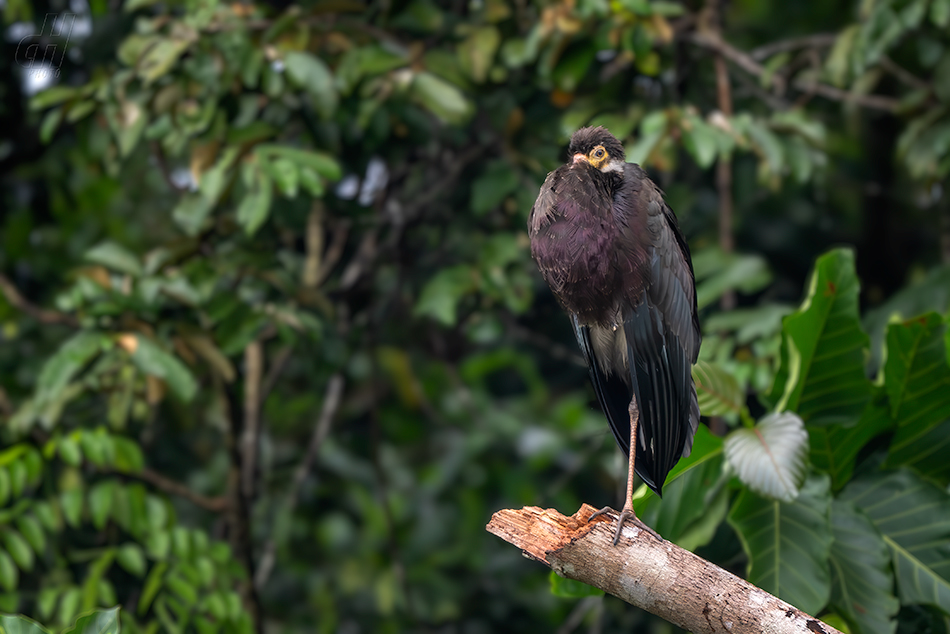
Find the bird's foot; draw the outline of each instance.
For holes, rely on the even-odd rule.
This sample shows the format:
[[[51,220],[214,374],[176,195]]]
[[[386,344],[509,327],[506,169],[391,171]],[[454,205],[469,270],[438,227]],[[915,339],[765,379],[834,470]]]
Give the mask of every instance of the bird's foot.
[[[620,513],[617,521],[613,544],[616,546],[619,542],[620,537],[625,520],[631,519],[633,524],[642,530],[648,533],[661,542],[664,540],[659,534],[640,520],[636,515],[632,507],[625,506]],[[588,522],[592,521],[595,517],[606,514],[613,511],[612,507],[606,506],[595,512],[588,518]]]

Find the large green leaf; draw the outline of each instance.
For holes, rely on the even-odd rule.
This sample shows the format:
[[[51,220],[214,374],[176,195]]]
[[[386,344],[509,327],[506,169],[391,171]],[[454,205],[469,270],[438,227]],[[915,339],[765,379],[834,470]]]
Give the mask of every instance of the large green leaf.
[[[899,608],[899,603],[893,592],[894,578],[890,568],[890,555],[883,538],[867,516],[850,502],[833,500],[831,513],[834,538],[831,550],[832,582],[831,604],[860,634],[893,634],[897,624],[894,618]]]
[[[890,325],[887,335],[887,357],[884,367],[884,386],[889,398],[891,415],[897,426],[897,431],[892,441],[885,466],[909,465],[930,477],[936,477],[945,482],[950,478],[950,462],[945,458],[950,441],[950,368],[947,363],[944,345],[944,323],[939,315],[931,313],[916,319]]]
[[[72,627],[64,631],[63,634],[119,634],[120,630],[119,611],[119,607],[115,607],[107,610],[99,610],[81,615]]]
[[[137,344],[131,356],[132,361],[145,373],[163,379],[174,394],[185,401],[191,401],[197,390],[197,384],[189,369],[176,357],[165,351],[155,343],[146,337],[137,334]]]
[[[332,115],[338,105],[338,94],[333,75],[325,62],[311,53],[294,51],[287,54],[284,59],[288,76],[295,84],[304,89],[312,96],[315,107],[322,116],[327,117]]]
[[[38,401],[45,402],[55,398],[83,366],[93,358],[105,346],[109,345],[108,339],[101,333],[83,330],[75,334],[60,347],[55,354],[47,359],[40,372],[37,382]]]
[[[833,489],[838,490],[850,480],[856,457],[865,444],[873,438],[892,428],[893,424],[886,405],[872,402],[868,404],[858,423],[850,426],[838,424],[809,426],[810,452],[811,463],[816,467],[826,472],[831,476]]]
[[[637,516],[671,542],[679,543],[680,538],[707,512],[708,506],[713,502],[716,491],[720,488],[716,486],[723,472],[722,467],[723,459],[721,451],[716,451],[709,459],[696,463],[695,468],[690,469],[664,486],[662,500],[655,495],[642,498],[636,506]]]
[[[866,312],[863,321],[866,331],[870,334],[872,348],[871,367],[876,369],[881,363],[882,350],[889,323],[895,315],[908,318],[932,311],[942,313],[950,307],[950,265],[942,265],[932,269],[920,280],[899,290],[885,302],[876,308]]]
[[[20,615],[0,615],[0,634],[46,634],[49,632],[32,620]]]
[[[846,249],[836,249],[820,257],[811,276],[807,296],[798,311],[784,318],[780,368],[775,378],[770,396],[776,411],[794,410],[806,423],[821,424],[833,423],[853,424],[863,411],[870,396],[871,385],[865,375],[864,362],[868,341],[858,318],[858,302],[859,284],[856,276],[853,251]]]
[[[764,499],[746,489],[738,497],[728,517],[728,521],[736,531],[749,559],[748,581],[811,614],[815,614],[826,605],[830,596],[831,584],[829,559],[832,537],[830,518],[830,489],[828,476],[811,476],[805,483],[795,501],[790,503]]]
[[[851,502],[866,513],[881,534],[890,550],[901,602],[936,606],[945,612],[950,612],[950,543],[950,495],[906,469],[854,480],[842,492],[840,499]]]
[[[745,395],[742,388],[737,380],[723,368],[717,364],[701,360],[692,367],[692,377],[695,383],[699,407],[702,414],[706,416],[720,416],[731,413],[738,414],[745,405]]]

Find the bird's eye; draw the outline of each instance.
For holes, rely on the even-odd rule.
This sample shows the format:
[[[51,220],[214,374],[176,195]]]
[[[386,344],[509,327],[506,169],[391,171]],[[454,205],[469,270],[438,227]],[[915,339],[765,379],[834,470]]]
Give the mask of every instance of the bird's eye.
[[[606,154],[606,150],[602,147],[598,147],[593,150],[591,154],[593,158],[598,159],[603,159]]]

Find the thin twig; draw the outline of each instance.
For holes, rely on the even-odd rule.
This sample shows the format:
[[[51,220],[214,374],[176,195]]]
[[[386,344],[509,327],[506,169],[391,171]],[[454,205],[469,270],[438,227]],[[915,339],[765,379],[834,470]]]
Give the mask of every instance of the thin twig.
[[[838,35],[834,33],[821,33],[787,39],[771,43],[755,48],[749,52],[749,57],[757,61],[763,61],[771,57],[776,54],[806,48],[827,48],[833,46],[837,40]]]
[[[350,220],[344,219],[335,224],[331,242],[324,255],[321,264],[316,280],[315,286],[319,287],[342,257],[346,244],[350,226]]]
[[[254,631],[258,634],[264,634],[263,618],[260,600],[252,580],[255,573],[255,564],[251,531],[251,500],[242,492],[242,452],[239,440],[240,428],[239,415],[241,404],[235,384],[222,385],[219,379],[214,378],[217,388],[223,396],[223,404],[227,426],[224,440],[230,459],[227,481],[229,504],[227,517],[228,537],[237,559],[247,570],[249,578],[240,583],[239,592],[241,599],[252,619]]]
[[[882,55],[879,61],[881,68],[895,77],[900,81],[909,86],[916,89],[928,90],[931,89],[930,83],[914,75],[902,67],[896,64],[892,59],[885,55]]]
[[[0,289],[9,304],[18,310],[39,321],[46,324],[64,324],[73,327],[79,327],[80,323],[74,316],[41,308],[27,300],[19,291],[9,278],[0,273]]]
[[[835,101],[851,103],[870,109],[888,112],[895,112],[899,106],[899,100],[893,98],[877,95],[869,95],[857,94],[828,85],[803,79],[798,79],[792,82],[796,88],[805,92],[809,92],[826,98]]]
[[[315,200],[308,218],[305,236],[306,253],[302,275],[302,286],[306,288],[316,288],[319,282],[319,274],[322,268],[322,262],[325,236],[323,227],[324,205],[322,200]]]
[[[287,345],[278,351],[271,362],[268,372],[262,383],[260,398],[260,403],[263,406],[289,361],[294,349],[292,345]]]
[[[306,451],[303,458],[295,471],[285,503],[288,514],[292,513],[297,505],[300,490],[311,470],[324,440],[328,434],[341,402],[344,388],[344,380],[342,375],[338,373],[333,375],[329,380],[325,394],[321,411],[317,420]],[[254,577],[254,586],[259,589],[265,585],[273,568],[276,557],[276,539],[272,533],[265,546]]]
[[[241,485],[243,495],[249,500],[253,498],[256,473],[256,462],[260,421],[261,383],[263,372],[263,345],[260,340],[254,340],[246,346],[244,356],[244,423],[242,432],[241,447],[242,460],[241,469]]]
[[[222,496],[214,497],[209,497],[196,492],[185,485],[169,478],[149,468],[145,468],[140,472],[123,474],[130,477],[140,479],[144,481],[165,493],[182,498],[202,508],[216,513],[228,510],[229,504],[227,498]]]

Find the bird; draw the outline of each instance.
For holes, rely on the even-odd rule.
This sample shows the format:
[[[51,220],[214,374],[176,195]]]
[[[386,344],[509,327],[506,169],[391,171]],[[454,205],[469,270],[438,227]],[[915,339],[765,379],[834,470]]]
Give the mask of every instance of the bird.
[[[635,472],[659,497],[668,474],[681,457],[689,456],[700,415],[691,369],[698,357],[701,337],[690,249],[661,190],[636,163],[627,163],[622,143],[604,127],[582,127],[571,136],[568,162],[547,175],[527,220],[531,254],[553,294],[569,316],[597,398],[619,446],[628,456],[626,495],[613,540],[615,546],[628,519],[658,538],[657,534],[637,518],[632,505]],[[608,505],[593,514],[588,521],[612,510]]]

